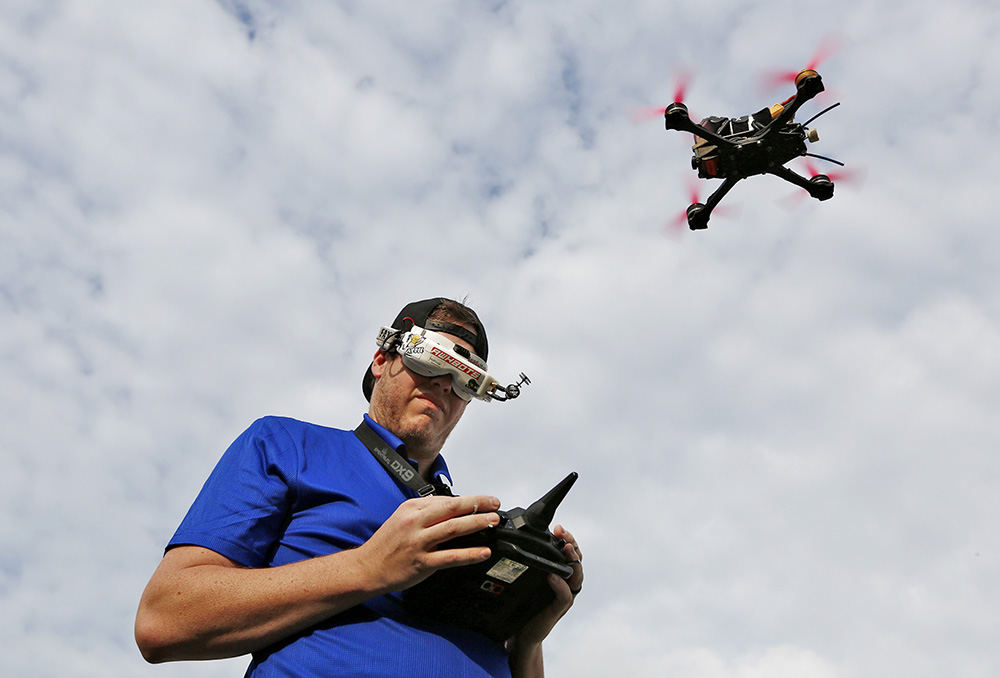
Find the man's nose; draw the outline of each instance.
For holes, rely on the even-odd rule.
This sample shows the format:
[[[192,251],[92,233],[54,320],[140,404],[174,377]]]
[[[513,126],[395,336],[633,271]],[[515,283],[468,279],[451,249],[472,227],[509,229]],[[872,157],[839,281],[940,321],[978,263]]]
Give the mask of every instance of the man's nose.
[[[452,391],[453,379],[450,374],[443,374],[441,375],[437,375],[429,378],[429,382],[443,393],[447,394]]]

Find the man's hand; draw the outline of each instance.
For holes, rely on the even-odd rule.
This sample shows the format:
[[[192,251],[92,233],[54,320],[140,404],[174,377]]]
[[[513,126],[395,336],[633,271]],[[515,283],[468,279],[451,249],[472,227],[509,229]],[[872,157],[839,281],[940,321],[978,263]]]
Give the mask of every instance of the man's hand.
[[[551,604],[536,615],[520,632],[516,640],[518,645],[540,644],[556,624],[573,605],[576,595],[581,591],[584,578],[582,562],[582,553],[578,544],[570,532],[560,525],[556,525],[553,531],[555,537],[566,541],[563,551],[563,556],[566,562],[571,564],[574,573],[566,580],[554,574],[549,574],[549,582],[555,594],[555,598]]]
[[[431,496],[405,501],[359,550],[363,552],[382,593],[406,589],[420,582],[437,570],[483,562],[491,556],[488,547],[436,550],[440,544],[456,537],[468,535],[499,524],[500,516],[496,512],[500,505],[497,497],[475,495],[458,497]]]
[[[555,597],[552,603],[537,614],[510,643],[511,652],[510,661],[512,675],[516,678],[541,678],[544,674],[542,655],[542,642],[548,635],[559,620],[569,611],[582,588],[584,577],[582,562],[582,552],[576,540],[570,532],[560,525],[556,525],[553,530],[554,536],[564,540],[563,556],[566,562],[571,564],[573,572],[567,580],[553,574],[549,574],[549,583],[555,593]]]

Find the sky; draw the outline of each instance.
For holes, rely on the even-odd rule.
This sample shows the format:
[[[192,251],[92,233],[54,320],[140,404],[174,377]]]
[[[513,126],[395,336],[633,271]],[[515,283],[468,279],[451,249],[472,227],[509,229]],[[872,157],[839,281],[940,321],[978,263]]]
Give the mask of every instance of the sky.
[[[385,2],[0,0],[0,608],[0,674],[23,676],[238,677],[249,659],[153,666],[143,663],[131,635],[137,600],[171,535],[222,451],[253,419],[273,413],[346,429],[367,409],[359,384],[378,330],[408,301],[439,295],[468,300],[489,328],[491,372],[505,383],[524,371],[533,381],[513,403],[472,403],[444,449],[459,493],[495,493],[508,507],[526,506],[573,469],[581,476],[555,516],[577,536],[586,555],[586,588],[545,644],[549,675],[714,678],[992,677],[1000,674],[1000,492],[1000,305],[994,167],[1000,98],[991,69],[1000,59],[1000,9],[992,2],[839,3],[495,2]],[[841,160],[850,174],[822,204],[775,177],[755,177],[735,187],[704,232],[673,226],[691,194],[690,139],[642,112],[668,104],[683,73],[693,74],[685,99],[696,115],[745,115],[793,94],[762,87],[768,73],[804,67],[828,39],[838,45],[819,67],[828,91],[801,109],[800,120],[839,100],[843,105],[812,123],[821,137],[809,150]]]

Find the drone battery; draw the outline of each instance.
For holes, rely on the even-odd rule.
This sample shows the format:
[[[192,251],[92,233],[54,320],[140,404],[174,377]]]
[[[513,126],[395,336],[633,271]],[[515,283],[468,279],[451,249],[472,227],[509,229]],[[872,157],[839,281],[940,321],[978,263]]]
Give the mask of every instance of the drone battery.
[[[492,556],[482,563],[440,570],[402,594],[407,608],[423,616],[479,632],[499,642],[512,638],[535,615],[552,602],[555,595],[548,580],[549,573],[568,579],[573,571],[561,552],[565,542],[556,538],[546,529],[556,507],[578,476],[573,473],[527,509],[515,508],[508,512],[500,511],[501,521],[497,527],[446,542],[441,549],[489,546]]]

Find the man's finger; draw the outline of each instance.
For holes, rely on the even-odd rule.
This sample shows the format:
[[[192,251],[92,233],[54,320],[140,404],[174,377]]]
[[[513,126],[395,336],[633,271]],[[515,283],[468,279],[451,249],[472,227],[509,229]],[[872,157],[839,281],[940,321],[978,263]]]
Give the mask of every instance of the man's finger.
[[[487,547],[473,547],[460,549],[450,549],[435,551],[428,554],[426,562],[430,568],[436,570],[457,567],[479,563],[489,559],[492,551]]]
[[[421,512],[424,525],[429,526],[455,517],[473,514],[492,513],[499,509],[500,503],[498,498],[484,495],[472,495],[459,497],[449,497],[435,496],[412,500]]]
[[[454,517],[436,524],[427,529],[429,545],[434,546],[441,544],[455,538],[473,534],[500,524],[500,515],[494,512],[485,514],[481,513]]]

